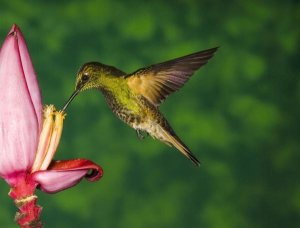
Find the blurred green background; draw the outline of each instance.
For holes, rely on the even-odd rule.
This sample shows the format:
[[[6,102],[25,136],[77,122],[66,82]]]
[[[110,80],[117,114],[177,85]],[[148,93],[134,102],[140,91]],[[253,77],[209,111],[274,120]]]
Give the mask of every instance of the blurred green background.
[[[121,1],[40,1],[2,0],[0,10],[0,38],[2,42],[13,23],[17,23],[25,36],[40,83],[45,104],[53,103],[59,108],[73,91],[76,72],[82,63],[93,60],[116,66],[126,72],[131,72],[141,67],[211,47],[222,46],[213,59],[192,77],[183,89],[169,97],[160,108],[178,134],[202,162],[202,167],[196,168],[177,151],[149,137],[143,141],[138,140],[134,131],[117,119],[108,108],[101,94],[96,91],[90,91],[78,96],[68,110],[61,142],[56,159],[84,157],[95,161],[104,168],[104,177],[97,183],[82,182],[73,188],[51,196],[38,191],[39,203],[44,207],[42,217],[46,227],[261,227],[300,227],[300,105],[299,55],[300,29],[300,1],[217,1],[205,0],[151,1],[143,3],[139,0]],[[16,208],[7,195],[9,189],[5,182],[0,183],[0,227],[15,227],[13,220]]]

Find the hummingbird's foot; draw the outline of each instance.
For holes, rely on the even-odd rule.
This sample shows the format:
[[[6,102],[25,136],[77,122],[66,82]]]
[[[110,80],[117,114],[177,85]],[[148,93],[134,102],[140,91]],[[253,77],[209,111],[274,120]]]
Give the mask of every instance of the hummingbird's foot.
[[[145,137],[145,135],[144,135],[142,130],[136,129],[136,133],[138,138],[141,140],[143,140]],[[148,134],[146,131],[146,136],[148,136]]]

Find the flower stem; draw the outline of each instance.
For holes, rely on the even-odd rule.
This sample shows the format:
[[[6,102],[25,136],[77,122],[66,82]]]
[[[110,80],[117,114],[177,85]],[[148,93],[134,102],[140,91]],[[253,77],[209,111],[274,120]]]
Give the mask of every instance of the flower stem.
[[[18,176],[16,183],[11,189],[8,195],[14,200],[15,204],[19,210],[16,214],[15,219],[21,228],[39,228],[43,227],[40,219],[40,215],[42,208],[37,203],[37,197],[34,193],[36,188],[36,184],[31,178],[31,174],[23,174]]]

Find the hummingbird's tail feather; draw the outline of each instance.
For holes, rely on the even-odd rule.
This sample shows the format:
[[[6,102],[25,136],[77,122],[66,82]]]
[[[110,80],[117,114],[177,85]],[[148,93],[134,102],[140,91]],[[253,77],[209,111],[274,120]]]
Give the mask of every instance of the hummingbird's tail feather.
[[[184,155],[193,162],[196,166],[200,166],[200,162],[196,157],[190,150],[181,140],[175,133],[173,129],[171,127],[168,129],[166,129],[161,126],[160,127],[161,129],[162,139],[165,143],[176,148],[177,149]]]

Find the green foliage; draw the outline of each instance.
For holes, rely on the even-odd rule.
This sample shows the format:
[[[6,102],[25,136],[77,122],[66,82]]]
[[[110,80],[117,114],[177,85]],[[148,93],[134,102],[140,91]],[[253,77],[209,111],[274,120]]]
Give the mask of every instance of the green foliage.
[[[215,1],[182,0],[178,1],[150,1],[146,4],[136,0],[124,1],[33,1],[1,1],[0,38],[2,42],[12,23],[17,23],[25,35],[40,83],[45,104],[53,103],[59,108],[73,91],[76,72],[82,63],[93,60],[116,66],[128,73],[140,67],[215,46],[222,46],[213,59],[190,80],[182,90],[168,98],[161,108],[178,134],[204,164],[197,169],[177,151],[149,138],[142,141],[138,140],[134,131],[118,120],[108,109],[102,96],[95,90],[78,96],[69,108],[62,139],[56,159],[82,157],[94,160],[104,168],[104,177],[100,182],[91,184],[83,181],[76,187],[54,195],[39,194],[39,203],[44,207],[42,216],[46,227],[239,227],[300,227],[300,186],[299,182],[300,140],[300,82],[299,77],[300,7],[297,1]],[[1,227],[13,227],[14,205],[7,196],[8,188],[2,180],[0,188],[1,195],[0,218]]]

